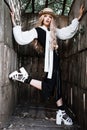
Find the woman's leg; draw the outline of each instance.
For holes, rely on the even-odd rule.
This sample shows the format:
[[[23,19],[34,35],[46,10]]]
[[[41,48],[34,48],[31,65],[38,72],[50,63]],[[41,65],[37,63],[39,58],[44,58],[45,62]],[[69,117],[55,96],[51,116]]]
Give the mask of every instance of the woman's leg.
[[[71,118],[66,114],[64,105],[63,104],[62,98],[61,97],[58,101],[57,99],[56,105],[57,103],[58,109],[56,116],[56,123],[57,125],[61,125],[62,121],[65,125],[72,125],[73,123]]]
[[[40,90],[42,90],[42,81],[37,80],[33,79],[30,81],[30,85],[31,85],[36,88]]]
[[[57,99],[56,105],[57,103],[57,107],[59,107],[63,105],[63,102],[61,97],[58,101]]]
[[[42,81],[37,80],[33,79],[32,78],[27,72],[24,68],[25,67],[21,67],[20,70],[20,72],[16,71],[15,71],[10,74],[9,73],[9,78],[13,80],[15,80],[25,83],[29,84],[36,88],[40,90],[42,90]]]

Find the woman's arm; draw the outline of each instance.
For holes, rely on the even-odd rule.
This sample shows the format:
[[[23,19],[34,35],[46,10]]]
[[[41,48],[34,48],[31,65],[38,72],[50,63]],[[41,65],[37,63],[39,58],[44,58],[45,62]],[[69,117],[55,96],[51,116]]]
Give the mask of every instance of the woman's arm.
[[[21,30],[21,26],[16,25],[14,18],[14,14],[15,13],[11,12],[11,18],[13,26],[13,34],[16,41],[19,45],[25,45],[31,43],[36,37],[37,39],[37,33],[35,28],[34,30],[34,28],[28,31],[23,31]]]
[[[25,45],[30,43],[35,39],[37,38],[37,33],[35,29],[34,28],[28,31],[23,31],[21,30],[21,26],[17,26],[13,27],[13,34],[16,41],[19,45]]]
[[[72,38],[76,33],[78,29],[79,22],[77,18],[75,18],[69,26],[65,27],[64,27],[60,29],[57,28],[56,30],[56,34],[58,38],[62,40],[66,40]]]
[[[58,38],[64,40],[72,38],[76,33],[78,29],[79,21],[82,17],[83,15],[84,9],[83,5],[82,5],[79,11],[79,15],[77,19],[76,17],[71,23],[69,26],[59,29],[56,30],[57,36]]]

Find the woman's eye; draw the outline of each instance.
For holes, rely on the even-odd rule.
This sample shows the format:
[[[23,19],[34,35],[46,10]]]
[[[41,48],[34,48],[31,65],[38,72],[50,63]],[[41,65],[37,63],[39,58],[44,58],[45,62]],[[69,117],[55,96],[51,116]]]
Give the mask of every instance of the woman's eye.
[[[44,17],[47,17],[47,15],[44,15]]]
[[[52,16],[50,16],[48,17],[52,19]]]

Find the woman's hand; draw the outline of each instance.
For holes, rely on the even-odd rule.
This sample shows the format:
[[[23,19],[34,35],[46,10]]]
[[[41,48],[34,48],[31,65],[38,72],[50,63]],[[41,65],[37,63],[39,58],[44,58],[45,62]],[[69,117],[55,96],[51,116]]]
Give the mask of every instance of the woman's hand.
[[[78,21],[82,18],[84,11],[84,6],[82,4],[79,11]]]
[[[11,11],[10,14],[11,14],[11,18],[13,26],[16,26],[15,19],[14,11]]]

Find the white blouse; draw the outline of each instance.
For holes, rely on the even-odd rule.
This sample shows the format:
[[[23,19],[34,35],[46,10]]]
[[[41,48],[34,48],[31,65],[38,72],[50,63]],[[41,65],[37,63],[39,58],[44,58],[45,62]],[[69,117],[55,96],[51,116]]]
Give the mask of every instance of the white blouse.
[[[28,31],[23,31],[21,30],[21,26],[15,26],[13,29],[13,34],[16,41],[19,45],[25,45],[31,43],[34,39],[38,38],[38,35],[36,29],[34,28]],[[53,50],[48,48],[51,46],[49,45],[50,41],[50,30],[49,32],[45,26],[40,27],[46,31],[46,42],[45,51],[45,55],[44,72],[48,72],[48,77],[50,80],[52,76],[53,66]],[[70,25],[62,28],[61,29],[57,28],[56,31],[56,35],[59,39],[64,40],[66,40],[72,38],[76,33],[78,29],[79,22],[77,18],[73,19]]]
[[[32,29],[28,31],[23,31],[21,30],[21,26],[15,26],[14,28],[13,26],[13,31],[14,37],[16,41],[19,45],[25,45],[30,43],[36,38],[38,38],[38,36],[35,28]],[[62,28],[61,29],[57,28],[56,30],[56,34],[58,38],[62,40],[66,40],[72,38],[76,33],[78,29],[78,25],[79,23],[77,18],[75,18],[70,25]]]

